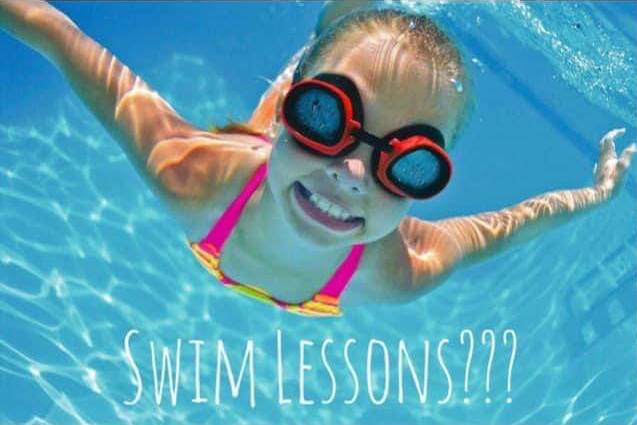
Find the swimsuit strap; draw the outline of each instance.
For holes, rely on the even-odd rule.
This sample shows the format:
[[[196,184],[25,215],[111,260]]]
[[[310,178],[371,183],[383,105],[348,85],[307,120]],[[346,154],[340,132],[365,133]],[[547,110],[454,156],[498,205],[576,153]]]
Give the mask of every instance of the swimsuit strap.
[[[365,244],[354,244],[349,253],[330,278],[319,292],[318,295],[328,296],[334,299],[338,299],[347,286],[350,280],[356,271],[362,257],[365,248]]]
[[[239,194],[228,207],[209,232],[199,243],[205,247],[211,247],[215,249],[217,253],[220,253],[225,243],[238,221],[245,206],[254,192],[260,185],[266,176],[267,172],[267,163],[262,163],[255,171],[248,182]],[[259,134],[254,136],[256,136],[266,143],[271,144],[270,138],[264,134]]]
[[[236,198],[232,202],[217,221],[209,232],[199,243],[203,246],[213,246],[219,254],[239,219],[242,212],[254,191],[258,188],[266,176],[267,172],[267,162],[260,165],[253,174],[248,182]]]

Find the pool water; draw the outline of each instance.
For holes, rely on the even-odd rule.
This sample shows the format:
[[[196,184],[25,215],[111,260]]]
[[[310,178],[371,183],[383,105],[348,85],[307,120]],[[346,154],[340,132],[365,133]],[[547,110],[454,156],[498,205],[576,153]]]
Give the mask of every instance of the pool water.
[[[446,283],[421,299],[406,305],[357,307],[338,319],[313,320],[292,315],[240,296],[215,284],[191,255],[176,221],[143,183],[118,147],[77,99],[56,70],[42,58],[3,33],[0,37],[0,322],[0,424],[197,424],[201,423],[304,424],[633,424],[637,423],[636,345],[635,166],[623,190],[612,202],[490,260],[452,274]],[[459,42],[473,78],[476,101],[472,119],[451,154],[456,169],[450,187],[433,200],[416,204],[411,214],[426,220],[499,209],[550,190],[589,186],[601,136],[612,128],[626,127],[619,149],[634,141],[637,100],[635,2],[497,2],[461,3],[404,1],[404,5],[430,14]],[[162,94],[184,116],[203,127],[233,118],[245,119],[287,58],[306,42],[322,6],[316,2],[158,4],[54,2],[86,32],[113,52]],[[173,374],[179,338],[181,346],[179,395],[172,405],[167,377],[159,405],[154,390],[152,355],[155,351],[155,381],[160,380],[163,347],[169,348]],[[254,403],[246,376],[235,399],[219,348],[220,340],[237,379],[246,347],[253,346]],[[405,363],[405,350],[422,385],[423,371],[428,370],[425,402]],[[140,376],[144,390],[135,401]],[[325,365],[325,358],[334,371],[334,382]]]

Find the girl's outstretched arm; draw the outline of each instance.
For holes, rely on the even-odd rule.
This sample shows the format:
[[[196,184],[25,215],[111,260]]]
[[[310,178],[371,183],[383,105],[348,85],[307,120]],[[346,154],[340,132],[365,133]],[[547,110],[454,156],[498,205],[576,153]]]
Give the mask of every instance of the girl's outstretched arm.
[[[162,97],[107,50],[85,34],[63,13],[43,0],[0,0],[0,28],[41,53],[60,69],[80,98],[118,142],[137,169],[177,212],[197,210],[201,203],[222,202],[242,186],[258,163],[265,160],[265,156],[256,154],[252,149],[262,144],[257,140],[213,134],[196,129],[182,118]]]
[[[527,241],[565,222],[574,216],[590,209],[608,200],[618,192],[633,154],[637,151],[637,147],[634,143],[627,147],[618,158],[616,154],[614,140],[625,132],[621,129],[608,132],[600,141],[600,156],[594,170],[595,184],[590,187],[580,189],[549,192],[529,199],[509,208],[475,215],[428,222],[410,216],[401,222],[399,229],[403,241],[409,253],[412,284],[414,288],[428,287],[442,280],[436,277],[442,276],[459,266],[465,266],[490,257],[515,244]]]
[[[44,1],[38,0],[0,0],[0,22],[1,28],[42,54],[60,69],[68,81],[83,101],[107,129],[121,142],[128,155],[143,165],[156,143],[166,138],[179,134],[183,135],[193,130],[169,105],[141,79],[103,47],[82,32],[67,16]]]

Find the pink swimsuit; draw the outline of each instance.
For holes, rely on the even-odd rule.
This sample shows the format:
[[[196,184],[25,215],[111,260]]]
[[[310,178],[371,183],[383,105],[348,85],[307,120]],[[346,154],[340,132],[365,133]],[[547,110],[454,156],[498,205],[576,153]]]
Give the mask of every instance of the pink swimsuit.
[[[337,316],[342,314],[339,305],[339,299],[355,272],[362,257],[365,248],[364,244],[354,244],[349,253],[318,293],[308,300],[300,303],[292,304],[276,299],[263,290],[253,285],[240,283],[227,276],[221,269],[220,263],[223,246],[236,225],[244,208],[251,196],[265,180],[267,175],[267,162],[258,167],[248,182],[239,194],[230,204],[206,236],[200,242],[190,242],[189,244],[194,254],[207,270],[212,274],[225,286],[250,297],[272,304],[291,312],[309,316]]]

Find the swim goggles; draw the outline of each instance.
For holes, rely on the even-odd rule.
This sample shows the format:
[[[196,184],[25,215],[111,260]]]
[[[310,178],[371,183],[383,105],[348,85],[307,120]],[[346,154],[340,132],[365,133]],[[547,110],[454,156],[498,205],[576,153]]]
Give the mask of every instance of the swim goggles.
[[[449,182],[452,170],[452,163],[444,148],[444,138],[440,131],[434,127],[424,124],[412,125],[400,128],[380,138],[363,130],[363,110],[360,95],[353,81],[343,75],[333,74],[320,74],[313,78],[302,80],[292,85],[283,102],[282,109],[282,121],[288,132],[298,144],[314,153],[329,157],[336,157],[344,155],[352,151],[362,142],[374,147],[371,162],[374,176],[381,186],[397,196],[419,199],[429,198],[439,193]]]

